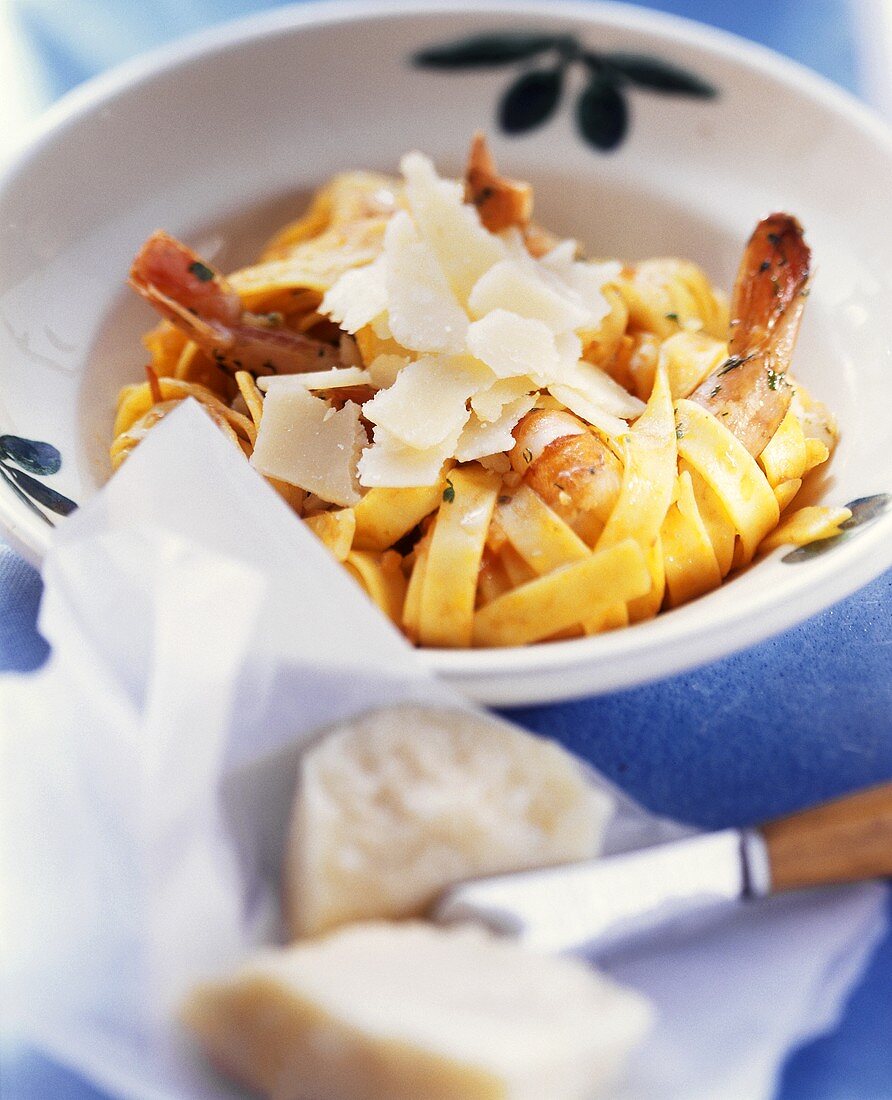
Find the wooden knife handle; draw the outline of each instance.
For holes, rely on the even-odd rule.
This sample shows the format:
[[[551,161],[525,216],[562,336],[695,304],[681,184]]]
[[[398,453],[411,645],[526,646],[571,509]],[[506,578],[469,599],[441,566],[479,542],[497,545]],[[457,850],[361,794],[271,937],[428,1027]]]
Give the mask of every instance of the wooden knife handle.
[[[828,884],[892,876],[892,782],[866,790],[768,823],[760,829],[766,843],[770,867],[772,892]]]

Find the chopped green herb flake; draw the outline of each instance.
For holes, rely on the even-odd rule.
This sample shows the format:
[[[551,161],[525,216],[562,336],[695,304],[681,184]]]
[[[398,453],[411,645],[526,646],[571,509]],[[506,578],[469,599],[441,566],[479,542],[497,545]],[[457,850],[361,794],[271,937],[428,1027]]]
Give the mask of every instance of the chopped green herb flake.
[[[206,265],[198,260],[190,264],[188,270],[198,278],[201,282],[211,282],[214,278],[214,272]]]
[[[717,384],[711,391],[709,395],[711,399],[716,396],[722,389],[721,384]]]
[[[679,424],[676,428],[676,438],[680,440],[684,437],[685,433],[685,429],[683,424]]]
[[[781,385],[785,383],[784,372],[777,372],[770,368],[766,368],[768,379],[768,385],[771,390],[776,391]]]
[[[679,323],[679,318],[678,314],[674,312],[669,313],[665,314],[665,318],[676,323]]]
[[[442,497],[444,502],[451,503],[455,500],[455,490],[452,481],[447,478],[446,481],[446,487],[443,492]]]

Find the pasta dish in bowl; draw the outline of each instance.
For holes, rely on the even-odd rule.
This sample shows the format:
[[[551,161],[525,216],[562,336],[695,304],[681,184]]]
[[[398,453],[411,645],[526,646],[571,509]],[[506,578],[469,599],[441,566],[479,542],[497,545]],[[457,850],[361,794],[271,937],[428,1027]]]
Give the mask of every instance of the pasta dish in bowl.
[[[651,11],[620,5],[514,0],[490,7],[354,1],[281,8],[168,47],[82,89],[60,104],[0,177],[0,524],[10,544],[38,566],[75,508],[89,504],[148,431],[183,399],[201,403],[271,505],[291,509],[296,539],[306,524],[414,644],[424,665],[468,695],[490,704],[524,703],[618,690],[708,663],[803,621],[869,582],[892,563],[892,419],[881,414],[892,392],[887,317],[892,306],[892,230],[882,202],[892,166],[892,139],[864,107],[815,76],[751,44]],[[223,492],[225,476],[206,468],[207,493]]]
[[[795,505],[805,477],[829,459],[837,437],[833,415],[792,376],[791,358],[811,279],[811,253],[796,217],[776,212],[759,222],[745,248],[729,302],[690,258],[658,258],[635,263],[582,257],[576,241],[557,238],[533,219],[531,187],[500,175],[483,135],[475,136],[463,180],[444,179],[420,152],[402,157],[400,179],[357,170],[337,176],[317,193],[308,211],[274,236],[254,265],[226,274],[162,230],[148,238],[133,263],[130,284],[163,318],[144,340],[150,355],[146,381],[125,386],[120,395],[110,456],[117,467],[155,424],[187,397],[195,399],[411,641],[425,647],[505,647],[598,634],[648,619],[713,590],[763,550],[833,537],[851,514],[846,508]]]

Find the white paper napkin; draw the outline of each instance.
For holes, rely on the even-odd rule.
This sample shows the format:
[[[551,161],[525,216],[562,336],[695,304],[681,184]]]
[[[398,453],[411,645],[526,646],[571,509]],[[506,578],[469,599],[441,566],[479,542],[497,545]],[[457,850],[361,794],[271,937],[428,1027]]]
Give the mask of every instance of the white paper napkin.
[[[174,1009],[195,978],[225,968],[279,935],[278,874],[298,752],[319,728],[377,705],[406,701],[465,706],[446,686],[431,679],[418,656],[191,401],[158,426],[101,494],[60,529],[46,563],[41,629],[54,648],[49,664],[36,675],[0,678],[0,773],[3,777],[0,880],[5,900],[2,1001],[7,1022],[33,1043],[121,1097],[201,1100],[238,1094],[208,1071],[171,1023]],[[779,1065],[790,1047],[831,1024],[884,927],[882,888],[866,885],[739,907],[725,920],[612,959],[610,972],[653,997],[660,1015],[656,1031],[634,1060],[622,1100],[760,1100],[771,1095]],[[608,851],[653,842],[681,831],[619,797],[619,810],[608,835]]]

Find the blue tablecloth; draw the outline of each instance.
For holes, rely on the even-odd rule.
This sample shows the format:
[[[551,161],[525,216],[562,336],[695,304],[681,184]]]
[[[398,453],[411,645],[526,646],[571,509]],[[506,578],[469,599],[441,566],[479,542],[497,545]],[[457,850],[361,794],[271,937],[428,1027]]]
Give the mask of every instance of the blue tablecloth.
[[[593,700],[514,711],[513,716],[534,729],[561,739],[650,808],[707,827],[756,821],[869,783],[892,779],[892,576],[890,572],[847,600],[777,638],[699,671],[656,684]],[[131,53],[207,23],[268,5],[255,0],[166,0],[131,6],[120,0],[18,0],[17,12],[51,94],[57,95],[98,69]],[[866,975],[854,993],[839,1028],[792,1054],[785,1069],[778,1100],[890,1100],[892,1096],[892,933],[879,948]],[[855,92],[859,91],[857,42],[853,30],[853,10],[842,0],[652,0],[649,6],[710,22],[783,51]],[[39,666],[48,651],[33,627],[41,589],[37,574],[0,545],[0,669],[25,671]],[[6,1051],[0,1084],[3,1100],[99,1100],[93,1089],[35,1054]]]

